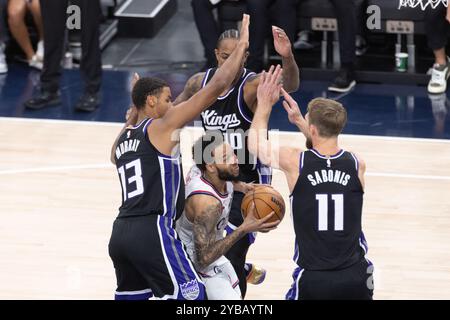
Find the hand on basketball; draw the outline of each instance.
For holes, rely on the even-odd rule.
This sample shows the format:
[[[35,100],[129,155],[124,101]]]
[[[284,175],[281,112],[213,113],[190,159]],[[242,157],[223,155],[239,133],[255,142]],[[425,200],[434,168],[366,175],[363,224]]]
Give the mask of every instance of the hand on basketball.
[[[274,40],[274,47],[277,53],[281,55],[283,57],[288,57],[292,54],[291,43],[289,38],[283,29],[280,28],[275,26],[272,26],[272,32]]]
[[[248,48],[249,44],[249,30],[250,20],[250,16],[246,14],[243,15],[242,23],[240,31],[240,37],[239,42],[244,44],[246,49]]]
[[[263,218],[259,219],[256,218],[255,213],[256,209],[255,208],[255,204],[252,202],[248,211],[248,213],[244,220],[243,224],[241,225],[247,233],[256,232],[263,232],[265,233],[270,231],[276,229],[280,222],[279,220],[274,222],[268,222],[272,217],[276,213],[272,212]]]
[[[268,72],[263,71],[261,74],[260,84],[258,85],[257,94],[258,107],[272,107],[279,99],[280,95],[280,91],[282,87],[282,81],[281,83],[282,75],[282,69],[280,65],[277,65],[277,67],[271,66]]]
[[[233,183],[234,188],[234,192],[235,191],[241,192],[245,194],[249,192],[254,190],[255,188],[255,184],[251,183],[245,183],[240,181],[238,182]]]

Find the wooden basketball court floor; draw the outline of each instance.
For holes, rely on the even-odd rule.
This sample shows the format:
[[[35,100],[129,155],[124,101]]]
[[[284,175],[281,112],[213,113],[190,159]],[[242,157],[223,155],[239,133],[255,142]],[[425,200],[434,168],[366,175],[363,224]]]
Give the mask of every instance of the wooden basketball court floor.
[[[107,251],[112,224],[121,200],[121,192],[115,168],[109,163],[110,147],[120,128],[121,124],[84,122],[0,118],[0,299],[112,299],[115,288],[114,270]],[[450,141],[343,135],[341,145],[358,153],[367,160],[366,190],[363,217],[363,228],[369,244],[368,258],[375,264],[375,299],[450,299]],[[247,299],[283,299],[291,284],[291,274],[295,266],[292,261],[294,236],[291,221],[288,213],[279,228],[271,233],[258,235],[256,243],[250,249],[248,260],[262,266],[268,270],[266,281],[260,286],[249,286]],[[191,163],[189,149],[194,138],[200,134],[200,130],[184,129],[182,136],[182,147],[185,174]],[[282,143],[304,147],[304,139],[300,133],[274,133]],[[273,184],[283,195],[288,204],[288,187],[281,172],[275,172]]]

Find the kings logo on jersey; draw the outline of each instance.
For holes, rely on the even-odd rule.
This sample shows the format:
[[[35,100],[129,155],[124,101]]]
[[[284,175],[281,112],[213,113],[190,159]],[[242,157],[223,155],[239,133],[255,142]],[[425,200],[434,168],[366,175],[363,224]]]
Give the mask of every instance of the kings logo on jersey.
[[[202,116],[205,127],[209,130],[220,130],[224,131],[230,128],[234,128],[240,126],[241,122],[235,113],[231,114],[228,114],[224,116],[219,116],[216,110],[207,110],[202,112]]]
[[[198,283],[196,279],[193,280],[186,283],[180,284],[180,288],[182,296],[187,300],[194,300],[199,296],[200,290]]]

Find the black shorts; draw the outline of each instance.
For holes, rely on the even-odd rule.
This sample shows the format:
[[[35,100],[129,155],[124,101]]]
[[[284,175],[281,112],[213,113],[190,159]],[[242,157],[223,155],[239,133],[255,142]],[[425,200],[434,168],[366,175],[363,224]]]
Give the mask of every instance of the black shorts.
[[[205,299],[205,288],[186,252],[173,227],[173,220],[167,217],[158,215],[123,218],[115,220],[109,245],[109,254],[113,262],[116,273],[117,283],[117,289],[115,295],[116,300],[134,300],[147,299],[153,296],[161,299],[198,300]]]
[[[286,300],[372,300],[373,296],[373,264],[364,258],[361,261],[346,269],[330,271],[310,271],[297,267],[293,274],[294,281],[290,289],[286,295]]]
[[[240,192],[234,192],[233,197],[231,208],[230,210],[228,224],[225,229],[227,234],[230,234],[238,227],[243,223],[243,217],[241,209],[242,199],[243,201],[244,194]],[[254,243],[256,235],[256,231],[255,233],[248,233],[245,237],[248,239],[249,245]]]

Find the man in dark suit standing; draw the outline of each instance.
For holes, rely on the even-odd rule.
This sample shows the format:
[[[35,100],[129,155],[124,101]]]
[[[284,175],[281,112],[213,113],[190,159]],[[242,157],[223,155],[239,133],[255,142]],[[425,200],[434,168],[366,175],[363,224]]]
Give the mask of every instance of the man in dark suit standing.
[[[69,0],[40,0],[44,30],[44,61],[43,70],[41,76],[41,92],[25,103],[26,108],[36,110],[61,103],[60,87],[59,82],[61,75],[61,61],[63,56],[65,45],[65,35]],[[101,64],[101,54],[99,42],[99,27],[101,15],[100,0],[70,0],[71,5],[75,5],[79,8],[81,33],[82,55],[80,69],[85,85],[84,93],[76,105],[75,109],[79,111],[92,112],[99,106],[100,102],[99,91],[100,92],[102,71]],[[77,10],[74,10],[72,14],[77,14]]]

